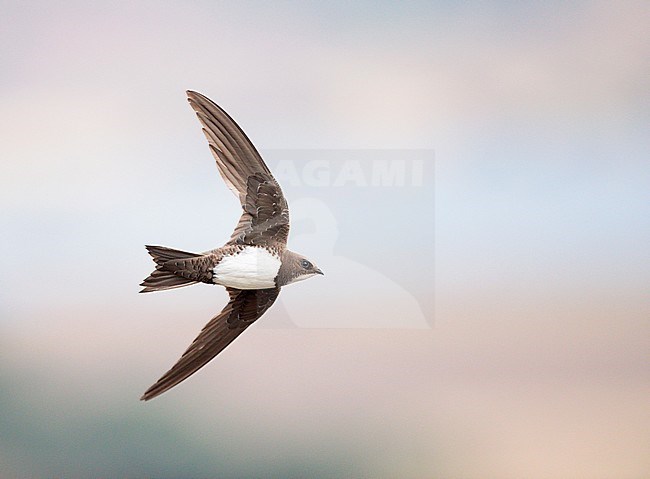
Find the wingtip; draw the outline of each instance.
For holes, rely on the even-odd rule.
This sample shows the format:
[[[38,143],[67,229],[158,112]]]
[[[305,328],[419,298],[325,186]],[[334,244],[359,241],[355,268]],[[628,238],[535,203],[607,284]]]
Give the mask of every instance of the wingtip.
[[[162,394],[166,390],[159,390],[155,389],[155,384],[148,389],[144,392],[140,398],[140,401],[146,402],[151,400],[157,397]]]
[[[198,97],[202,96],[201,94],[195,91],[191,90],[186,90],[186,94],[188,98],[188,101],[190,101]]]
[[[144,401],[145,402],[150,400],[158,396],[158,393],[152,391],[153,387],[154,386],[152,386],[145,391],[140,398],[140,401]]]

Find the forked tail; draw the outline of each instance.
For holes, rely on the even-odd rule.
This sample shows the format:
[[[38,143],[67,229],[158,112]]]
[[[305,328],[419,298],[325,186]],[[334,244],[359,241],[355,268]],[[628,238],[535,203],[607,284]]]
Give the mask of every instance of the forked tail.
[[[194,284],[201,280],[194,274],[187,274],[191,272],[184,266],[194,263],[193,259],[201,257],[201,254],[191,253],[160,246],[153,246],[147,245],[146,248],[156,264],[156,269],[139,285],[144,287],[140,292],[148,292],[164,290],[176,288]]]

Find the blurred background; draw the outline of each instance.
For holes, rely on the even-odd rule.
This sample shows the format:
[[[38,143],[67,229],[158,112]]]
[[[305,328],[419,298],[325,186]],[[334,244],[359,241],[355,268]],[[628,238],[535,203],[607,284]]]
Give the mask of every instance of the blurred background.
[[[650,11],[647,2],[327,2],[220,3],[216,2],[8,2],[3,2],[0,23],[0,356],[0,468],[2,477],[178,477],[637,478],[650,476],[650,147],[649,136]],[[138,401],[141,392],[170,367],[208,319],[226,303],[225,291],[202,285],[158,294],[138,295],[138,284],[153,268],[143,244],[159,244],[201,252],[224,243],[238,218],[238,204],[220,179],[184,92],[188,88],[205,93],[231,113],[278,172],[295,217],[290,246],[314,259],[327,276],[286,288],[276,306],[212,363],[177,388],[147,404]],[[324,182],[319,188],[291,179],[290,165],[301,172],[306,161],[323,161],[337,171],[351,157],[367,175],[374,159],[398,159],[423,167],[417,179],[404,185],[366,185],[353,174],[346,183]]]

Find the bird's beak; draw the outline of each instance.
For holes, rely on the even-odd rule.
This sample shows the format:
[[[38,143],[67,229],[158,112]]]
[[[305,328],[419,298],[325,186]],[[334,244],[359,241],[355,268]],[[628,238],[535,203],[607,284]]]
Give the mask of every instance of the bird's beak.
[[[316,268],[315,273],[317,274],[324,275],[324,274],[320,269]]]

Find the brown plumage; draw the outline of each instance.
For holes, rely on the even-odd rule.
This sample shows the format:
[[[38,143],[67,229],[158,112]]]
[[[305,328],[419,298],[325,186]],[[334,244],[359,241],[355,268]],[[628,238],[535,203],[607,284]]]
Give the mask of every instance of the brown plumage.
[[[243,212],[230,240],[222,247],[202,253],[192,253],[160,246],[146,246],[156,265],[155,269],[141,284],[143,292],[166,290],[198,283],[225,285],[231,299],[224,309],[209,322],[173,367],[145,392],[141,399],[148,400],[161,394],[187,378],[216,356],[250,325],[266,312],[276,299],[282,286],[323,273],[305,257],[286,249],[289,230],[289,208],[281,189],[254,146],[241,129],[225,111],[206,97],[195,92],[188,91],[188,100],[199,119],[220,173],[227,185],[239,199]]]
[[[230,244],[265,244],[276,243],[286,247],[289,230],[289,211],[287,202],[279,185],[256,149],[245,134],[225,111],[204,96],[196,92],[188,91],[188,100],[202,125],[204,134],[208,140],[210,149],[216,161],[219,172],[228,186],[239,199],[244,211],[231,237]]]
[[[174,366],[143,394],[141,400],[148,400],[153,398],[178,384],[202,367],[226,347],[271,306],[280,292],[280,288],[260,290],[239,290],[227,288],[231,300],[222,311],[210,320]]]
[[[185,252],[164,247],[147,245],[146,248],[156,264],[156,269],[140,285],[144,287],[140,292],[149,292],[176,288],[199,282],[212,282],[212,270],[207,268],[207,258],[199,254]]]

